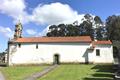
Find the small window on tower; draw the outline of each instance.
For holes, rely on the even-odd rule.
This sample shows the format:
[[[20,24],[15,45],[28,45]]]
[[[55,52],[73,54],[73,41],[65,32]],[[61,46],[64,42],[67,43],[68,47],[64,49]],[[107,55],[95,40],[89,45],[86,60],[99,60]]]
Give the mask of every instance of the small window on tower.
[[[100,56],[100,50],[98,49],[96,49],[96,56]]]
[[[36,44],[36,49],[38,49],[38,44]]]
[[[18,44],[18,47],[21,48],[21,44]]]

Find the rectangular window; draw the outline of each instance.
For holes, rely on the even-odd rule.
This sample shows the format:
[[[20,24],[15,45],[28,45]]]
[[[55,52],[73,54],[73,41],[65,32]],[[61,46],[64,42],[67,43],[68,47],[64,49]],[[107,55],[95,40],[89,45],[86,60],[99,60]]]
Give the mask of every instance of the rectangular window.
[[[38,49],[38,44],[36,44],[36,49]]]
[[[21,48],[21,44],[18,44],[18,47]]]
[[[96,56],[100,56],[100,50],[98,49],[96,49]]]

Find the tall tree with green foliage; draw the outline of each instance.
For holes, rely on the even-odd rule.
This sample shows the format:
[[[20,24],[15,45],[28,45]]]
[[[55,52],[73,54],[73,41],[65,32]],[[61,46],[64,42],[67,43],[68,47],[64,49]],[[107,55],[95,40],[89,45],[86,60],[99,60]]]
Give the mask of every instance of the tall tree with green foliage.
[[[83,23],[81,23],[79,27],[80,27],[80,35],[83,35],[86,36],[84,35],[88,36],[92,36],[92,31],[93,33],[92,28],[92,23],[87,21],[83,21]]]
[[[108,36],[111,41],[116,40],[116,41],[120,41],[120,16],[112,15],[113,16],[109,16],[106,21],[106,25],[108,32]]]
[[[76,21],[72,24],[66,24],[52,25],[49,27],[49,32],[47,34],[48,37],[57,37],[72,36],[91,36],[92,39],[97,38],[99,40],[105,40],[106,36],[106,29],[103,25],[103,23],[99,16],[96,16],[94,17],[89,14],[86,14],[82,20],[84,21],[80,24],[79,25],[78,21]]]
[[[99,16],[95,16],[94,19],[94,23],[95,21],[94,26],[95,24],[94,33],[94,38],[95,36],[97,40],[108,40],[107,31],[106,27],[102,21]]]
[[[102,24],[103,23],[99,16],[95,16],[94,20],[96,24]]]
[[[54,37],[56,36],[57,38],[58,35],[57,26],[55,25],[51,25],[49,28],[49,32],[47,34],[48,37],[52,37],[50,36]]]
[[[67,26],[66,24],[66,28],[67,32],[66,30],[66,36],[80,36],[80,30],[78,26],[70,24],[68,24]]]
[[[108,32],[109,39],[113,42],[113,47],[114,45],[113,49],[114,55],[113,53],[114,57],[117,57],[120,63],[120,16],[112,15],[113,16],[109,16],[106,21],[106,24]]]

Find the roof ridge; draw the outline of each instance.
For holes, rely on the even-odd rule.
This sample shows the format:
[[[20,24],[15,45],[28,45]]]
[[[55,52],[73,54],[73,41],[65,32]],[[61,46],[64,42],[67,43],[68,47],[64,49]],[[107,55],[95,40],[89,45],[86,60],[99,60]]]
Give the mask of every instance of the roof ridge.
[[[14,42],[92,42],[91,38],[89,37],[91,36],[79,36],[75,37],[27,37],[19,38]]]

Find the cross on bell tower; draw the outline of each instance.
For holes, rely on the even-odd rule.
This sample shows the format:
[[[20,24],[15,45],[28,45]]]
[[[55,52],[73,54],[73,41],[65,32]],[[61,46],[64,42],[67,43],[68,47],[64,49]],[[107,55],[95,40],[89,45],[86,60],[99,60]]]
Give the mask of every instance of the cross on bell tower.
[[[22,30],[23,28],[21,23],[20,20],[19,21],[15,26],[14,40],[15,39],[23,37],[22,36]]]

